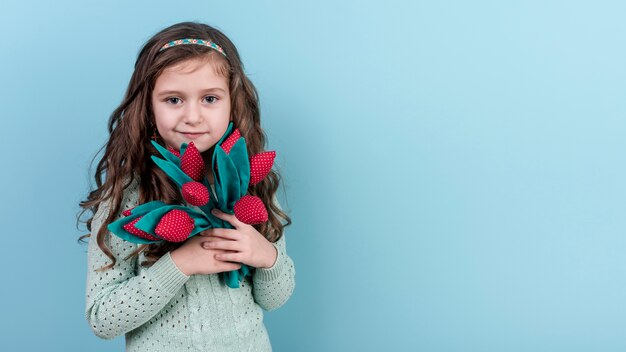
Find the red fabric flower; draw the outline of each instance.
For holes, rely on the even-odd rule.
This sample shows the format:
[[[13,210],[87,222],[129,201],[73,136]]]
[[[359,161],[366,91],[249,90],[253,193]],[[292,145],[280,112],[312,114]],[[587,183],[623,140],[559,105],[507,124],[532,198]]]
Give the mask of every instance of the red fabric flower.
[[[252,225],[262,223],[268,221],[268,214],[266,209],[262,201],[259,197],[249,195],[245,195],[237,201],[234,206],[234,211],[235,215],[238,219],[244,223]]]
[[[192,217],[188,215],[184,210],[174,209],[166,213],[160,220],[155,229],[155,234],[167,241],[174,242],[181,242],[186,240],[194,227],[194,221]]]
[[[176,156],[180,158],[180,152],[171,147],[168,146],[167,149],[169,151]]]
[[[159,239],[144,231],[139,229],[134,226],[142,217],[139,217],[124,225],[123,229],[135,236],[149,240],[157,241],[161,239]]]
[[[264,178],[265,178],[270,171],[273,165],[276,154],[276,151],[267,151],[255,155],[250,158],[250,185],[254,185],[260,182]]]
[[[204,162],[200,153],[192,141],[188,145],[184,153],[181,158],[181,168],[183,172],[196,181],[201,181],[205,175],[205,167]]]
[[[202,206],[208,203],[210,195],[208,190],[202,183],[198,182],[186,182],[182,187],[182,194],[184,199],[190,204],[196,206]]]
[[[229,155],[230,151],[234,145],[241,136],[239,129],[235,129],[230,135],[230,136],[225,139],[222,143],[221,146],[227,155],[228,153]]]

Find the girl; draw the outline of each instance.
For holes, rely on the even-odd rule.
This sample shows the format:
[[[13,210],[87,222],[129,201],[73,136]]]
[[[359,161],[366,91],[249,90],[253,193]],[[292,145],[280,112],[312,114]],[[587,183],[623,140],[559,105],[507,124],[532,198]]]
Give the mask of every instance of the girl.
[[[279,207],[275,195],[281,177],[273,169],[264,180],[250,187],[249,194],[259,196],[268,207],[268,221],[260,225],[246,225],[232,215],[219,212],[216,216],[231,223],[235,229],[209,229],[180,243],[164,242],[140,245],[123,240],[107,230],[107,225],[121,217],[124,210],[154,200],[160,200],[172,204],[184,204],[177,187],[151,159],[150,155],[159,155],[149,140],[177,150],[182,143],[193,142],[205,160],[209,161],[215,146],[231,121],[246,140],[249,156],[263,151],[265,135],[261,127],[258,96],[255,88],[246,76],[236,48],[223,33],[207,25],[186,21],[164,29],[151,38],[141,49],[123,102],[112,114],[108,126],[110,136],[96,170],[95,179],[97,186],[80,205],[94,214],[86,223],[92,237],[88,245],[88,267],[86,293],[86,318],[94,334],[108,340],[125,333],[127,351],[271,351],[269,337],[263,322],[263,310],[271,311],[283,305],[292,294],[295,284],[295,271],[292,259],[287,255],[283,230],[292,221]],[[243,263],[255,269],[242,282],[239,288],[231,289],[219,279],[219,273],[239,269]],[[213,183],[210,171],[206,177]]]

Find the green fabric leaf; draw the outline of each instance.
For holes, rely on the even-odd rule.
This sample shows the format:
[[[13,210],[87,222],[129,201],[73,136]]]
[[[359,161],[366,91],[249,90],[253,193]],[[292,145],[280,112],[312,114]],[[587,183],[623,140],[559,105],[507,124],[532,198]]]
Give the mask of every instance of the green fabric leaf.
[[[121,218],[115,221],[110,223],[106,228],[117,236],[127,241],[132,243],[147,244],[159,242],[146,239],[136,236],[130,233],[123,229],[123,225],[124,226],[144,214],[132,214],[126,217]]]
[[[216,155],[216,150],[221,149],[221,146],[224,140],[231,134],[231,130],[233,129],[233,122],[231,121],[228,126],[227,129],[215,146],[211,161],[211,172],[213,172],[214,180],[214,181],[216,185],[216,190],[217,192],[217,187],[219,180],[219,174],[215,173]]]
[[[208,189],[209,193],[209,202],[203,206],[198,207],[203,211],[208,214],[210,214],[210,211],[217,206],[217,197],[215,193],[209,183],[207,177],[204,177],[201,183]]]
[[[250,163],[247,150],[246,143],[244,138],[240,138],[233,146],[230,151],[229,156],[236,168],[238,175],[240,184],[239,187],[239,192],[237,195],[237,200],[242,197],[247,193],[249,184],[250,176]]]
[[[165,206],[169,205],[161,201],[150,201],[152,202],[145,203],[136,207],[131,210],[131,214],[134,215],[143,215],[155,209]]]
[[[219,177],[219,182],[216,182],[216,191],[219,187],[218,193],[223,197],[219,200],[220,210],[231,213],[235,203],[240,197],[240,181],[237,169],[229,156],[225,153],[221,147],[219,148],[215,148],[215,155],[217,155],[217,161]]]
[[[177,166],[173,163],[163,159],[153,156],[151,156],[151,159],[170,177],[173,181],[177,183],[179,187],[188,182],[192,182],[194,180],[187,175]]]
[[[246,276],[251,275],[251,271],[249,266],[242,264],[241,268],[237,270],[229,271],[231,272],[222,273],[224,278],[225,284],[234,289],[240,287],[240,283],[244,278]]]
[[[152,145],[154,146],[165,159],[173,163],[178,167],[180,167],[180,159],[175,155],[165,148],[156,142],[151,140]]]
[[[224,276],[224,280],[226,285],[232,288],[239,288],[239,282],[241,277],[241,273],[237,270],[232,270],[234,271],[226,272]]]

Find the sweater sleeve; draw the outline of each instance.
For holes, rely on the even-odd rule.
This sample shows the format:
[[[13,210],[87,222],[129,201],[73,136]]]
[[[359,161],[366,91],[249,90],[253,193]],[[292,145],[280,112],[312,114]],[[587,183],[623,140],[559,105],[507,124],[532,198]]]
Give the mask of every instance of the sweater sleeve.
[[[88,267],[86,287],[86,318],[91,328],[98,337],[105,339],[110,339],[128,332],[144,324],[157,314],[173,297],[189,278],[176,266],[168,252],[150,267],[146,268],[138,266],[136,256],[127,260],[124,258],[137,249],[138,244],[126,241],[107,231],[105,238],[105,243],[117,260],[113,267],[101,273],[95,270],[112,262],[97,245],[96,235],[109,211],[109,204],[104,202],[99,207],[92,221],[92,231],[88,246]],[[124,199],[123,209],[127,209],[137,205],[137,201]]]
[[[294,291],[295,285],[295,268],[293,260],[287,253],[285,236],[284,234],[273,244],[277,249],[278,255],[276,261],[272,267],[268,268],[256,268],[253,277],[253,295],[255,300],[260,307],[267,311],[271,311],[277,309],[286,303]],[[278,204],[276,198],[273,200]]]

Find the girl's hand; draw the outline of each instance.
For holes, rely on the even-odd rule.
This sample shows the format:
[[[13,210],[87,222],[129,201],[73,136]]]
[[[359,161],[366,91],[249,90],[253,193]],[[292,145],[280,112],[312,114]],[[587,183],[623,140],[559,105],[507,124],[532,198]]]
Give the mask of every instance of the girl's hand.
[[[221,219],[230,223],[235,229],[216,228],[206,230],[198,234],[210,239],[202,244],[205,249],[217,249],[227,251],[226,253],[217,253],[214,259],[227,262],[234,262],[246,264],[256,268],[269,268],[273,266],[277,258],[277,248],[252,226],[239,221],[235,216],[214,209],[212,214]]]
[[[196,235],[187,239],[182,246],[170,252],[171,257],[176,265],[185,275],[189,276],[195,274],[202,274],[206,275],[238,270],[242,264],[226,262],[215,259],[216,254],[226,253],[226,251],[218,250],[206,250],[203,246],[203,242],[207,241],[207,237]]]

